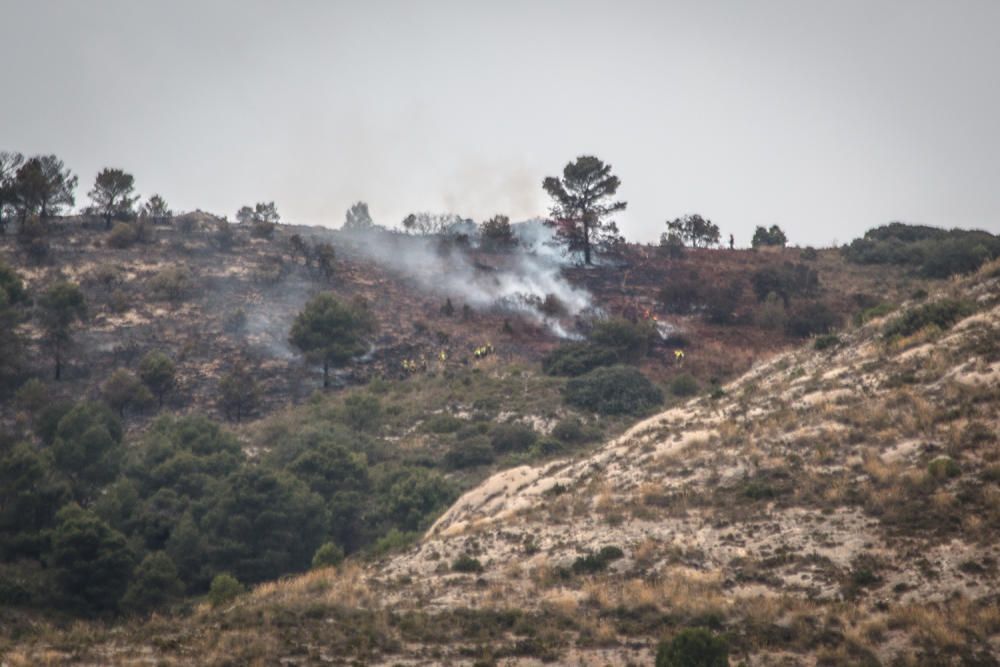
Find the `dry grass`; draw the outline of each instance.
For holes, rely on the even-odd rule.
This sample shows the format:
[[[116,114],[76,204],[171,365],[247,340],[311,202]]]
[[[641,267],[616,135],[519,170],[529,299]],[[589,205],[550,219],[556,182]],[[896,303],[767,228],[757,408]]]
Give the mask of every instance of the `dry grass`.
[[[374,595],[369,586],[363,569],[355,563],[347,563],[338,568],[332,567],[314,570],[299,576],[260,584],[251,591],[248,602],[255,605],[274,604],[292,608],[312,603],[319,602],[351,608],[368,608],[374,605]]]

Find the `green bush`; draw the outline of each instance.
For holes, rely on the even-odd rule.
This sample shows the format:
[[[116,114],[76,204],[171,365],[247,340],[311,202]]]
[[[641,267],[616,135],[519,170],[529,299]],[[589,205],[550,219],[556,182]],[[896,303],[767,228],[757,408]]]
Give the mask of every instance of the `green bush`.
[[[149,287],[153,297],[160,300],[175,302],[183,301],[191,294],[194,288],[194,279],[190,271],[185,266],[171,266],[163,269],[150,279]]]
[[[461,469],[483,465],[487,465],[493,462],[495,458],[495,451],[487,438],[483,436],[476,436],[472,438],[456,441],[445,454],[444,459],[445,465],[453,469]]]
[[[686,628],[673,637],[670,641],[661,642],[657,651],[655,663],[656,667],[728,667],[729,663],[727,642],[704,628]]]
[[[704,316],[710,323],[718,325],[730,325],[736,320],[736,310],[740,304],[744,286],[737,280],[722,286],[713,286],[705,289],[703,293],[705,309]]]
[[[888,339],[897,336],[909,336],[929,326],[935,326],[943,330],[950,328],[954,323],[970,315],[975,311],[975,307],[969,302],[951,299],[945,299],[908,310],[900,317],[888,323],[883,332],[883,336]]]
[[[961,469],[955,460],[946,456],[941,456],[931,461],[928,465],[928,474],[936,480],[941,481],[959,476],[961,473]]]
[[[484,568],[479,560],[466,554],[463,554],[456,559],[452,564],[452,570],[456,572],[465,573],[479,573],[483,572]]]
[[[943,240],[925,245],[920,271],[925,276],[932,278],[944,278],[956,274],[967,274],[975,271],[986,262],[1000,254],[1000,240],[994,238],[991,242],[973,237]]]
[[[596,428],[586,426],[578,419],[574,417],[568,417],[559,421],[552,429],[551,436],[564,443],[572,445],[596,440],[600,437],[600,433]]]
[[[671,381],[669,389],[672,394],[678,397],[687,397],[695,395],[699,389],[697,380],[689,374],[685,374],[676,377]]]
[[[882,303],[875,306],[863,310],[855,316],[855,323],[859,326],[871,320],[881,318],[891,313],[895,310],[896,306],[888,303]]]
[[[772,225],[769,229],[762,226],[757,226],[751,243],[752,248],[756,249],[763,246],[784,247],[787,243],[787,237],[778,225]]]
[[[611,562],[624,557],[624,553],[621,548],[612,545],[603,547],[596,553],[589,553],[574,560],[571,570],[575,574],[593,574],[605,570]]]
[[[411,545],[420,538],[420,533],[415,531],[411,532],[407,532],[401,531],[396,528],[392,528],[384,535],[376,540],[371,551],[377,555],[383,555],[388,553],[401,551]]]
[[[467,421],[446,413],[429,416],[422,425],[422,429],[426,432],[438,434],[454,433],[460,429]]]
[[[109,526],[90,510],[82,509],[77,504],[69,504],[57,513],[57,525],[52,535],[49,565],[55,570],[57,583],[68,607],[81,611],[103,612],[116,609],[119,601],[126,591],[134,559],[124,536]]]
[[[896,222],[867,231],[863,239],[857,239],[843,249],[844,256],[850,261],[863,264],[890,264],[911,266],[927,277],[942,278],[955,274],[965,274],[976,270],[985,262],[1000,256],[1000,237],[984,231],[955,229],[947,230],[927,226],[911,225]]]
[[[529,426],[518,423],[507,423],[503,424],[497,424],[491,429],[490,441],[492,448],[498,453],[519,452],[528,451],[538,438],[538,434]]]
[[[184,587],[178,575],[177,568],[167,554],[161,551],[147,554],[135,571],[122,602],[123,607],[135,613],[145,613],[161,607],[179,598],[183,593]]]
[[[657,335],[654,323],[649,320],[642,320],[634,323],[624,318],[610,318],[598,322],[590,333],[589,338],[591,343],[601,349],[612,351],[619,362],[636,362],[647,354]]]
[[[208,594],[208,600],[213,607],[217,607],[230,602],[243,592],[244,588],[236,578],[229,574],[223,573],[215,576],[212,580]]]
[[[577,407],[605,415],[622,414],[641,414],[663,404],[663,393],[649,380],[636,369],[624,366],[613,366],[593,370],[586,374],[569,380],[564,390],[564,397],[566,402]]]
[[[814,301],[805,304],[793,310],[786,323],[785,328],[786,334],[793,337],[804,338],[814,335],[820,335],[828,333],[840,324],[840,317],[827,305],[820,301]]]
[[[561,454],[565,452],[567,447],[565,442],[552,437],[541,437],[534,445],[531,451],[532,455],[539,457],[553,456]]]
[[[575,342],[561,345],[546,355],[542,361],[542,369],[546,374],[554,376],[578,376],[600,367],[614,365],[617,361],[617,355],[614,351],[584,342]]]
[[[139,365],[139,376],[148,388],[156,395],[158,402],[162,407],[164,394],[174,385],[176,374],[176,367],[172,360],[164,353],[157,351],[151,351],[144,356]]]
[[[814,344],[814,348],[819,351],[830,349],[840,345],[841,341],[839,337],[835,334],[826,334],[816,337]]]
[[[381,404],[377,397],[369,394],[355,393],[345,399],[343,408],[345,421],[352,429],[359,431],[373,431],[381,424],[382,411]]]
[[[343,560],[345,555],[342,548],[332,542],[326,542],[317,549],[312,559],[311,565],[313,569],[317,569],[327,567],[338,566]]]

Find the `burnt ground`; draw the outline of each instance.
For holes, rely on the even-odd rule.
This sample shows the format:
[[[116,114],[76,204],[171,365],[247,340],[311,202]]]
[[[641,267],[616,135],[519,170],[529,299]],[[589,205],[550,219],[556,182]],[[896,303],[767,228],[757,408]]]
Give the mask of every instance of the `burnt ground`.
[[[98,396],[101,383],[118,367],[135,369],[145,352],[162,349],[177,362],[179,386],[167,396],[167,408],[179,412],[198,411],[218,415],[218,379],[240,359],[253,367],[263,394],[257,417],[305,400],[319,386],[320,372],[292,351],[285,340],[293,318],[310,296],[327,289],[346,299],[362,298],[371,305],[379,326],[370,355],[336,377],[338,385],[362,383],[373,377],[404,377],[403,360],[438,362],[443,351],[447,365],[473,365],[473,349],[491,342],[498,363],[533,363],[562,342],[545,324],[514,308],[466,307],[461,297],[404,271],[372,261],[355,242],[330,229],[279,225],[272,240],[251,238],[248,230],[233,224],[233,247],[221,249],[214,230],[218,218],[197,211],[180,218],[188,223],[155,226],[149,241],[121,249],[109,247],[103,224],[80,216],[51,221],[48,256],[40,262],[31,261],[12,233],[0,238],[0,258],[18,271],[33,297],[60,277],[80,283],[87,297],[90,317],[77,328],[63,381],[52,384],[58,397]],[[800,249],[768,251],[695,249],[680,259],[666,258],[652,246],[627,245],[616,259],[595,267],[566,266],[561,274],[573,286],[590,292],[596,311],[633,318],[656,317],[675,338],[653,348],[641,366],[655,381],[664,382],[683,372],[704,383],[735,377],[757,361],[798,342],[779,331],[762,329],[754,321],[755,300],[750,287],[751,273],[765,266],[804,261],[818,272],[822,298],[845,320],[867,303],[906,297],[920,282],[900,272],[845,264],[836,249],[821,250],[813,259],[804,259]],[[742,295],[732,324],[714,325],[698,314],[667,314],[657,294],[669,281],[696,274],[700,285],[722,286],[738,282]],[[311,241],[329,241],[337,252],[333,277],[328,279],[294,252],[289,240],[295,233]],[[28,372],[43,378],[51,377],[51,361],[42,345],[32,309],[22,329],[30,341],[26,359]],[[509,256],[457,248],[477,270],[492,271],[510,261]],[[587,327],[586,317],[562,318],[562,325],[574,335]],[[684,345],[687,354],[681,367],[674,362],[673,348]],[[448,297],[455,310],[449,317],[441,311]],[[140,426],[152,414],[137,414],[131,422]],[[2,411],[11,418],[9,400]]]

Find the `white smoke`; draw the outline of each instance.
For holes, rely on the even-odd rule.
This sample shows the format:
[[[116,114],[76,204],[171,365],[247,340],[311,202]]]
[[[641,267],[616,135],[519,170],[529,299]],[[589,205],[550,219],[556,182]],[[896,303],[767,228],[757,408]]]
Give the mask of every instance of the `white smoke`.
[[[572,338],[577,336],[565,324],[592,308],[592,297],[587,291],[573,286],[560,273],[566,257],[553,245],[552,230],[537,221],[513,225],[520,244],[509,253],[489,255],[489,265],[480,263],[454,237],[413,235],[377,228],[361,232],[340,232],[341,246],[351,254],[358,254],[414,281],[424,290],[452,300],[458,309],[463,303],[480,310],[494,309],[515,312],[538,324],[543,325],[559,337]],[[474,236],[467,241],[474,245],[478,240]]]

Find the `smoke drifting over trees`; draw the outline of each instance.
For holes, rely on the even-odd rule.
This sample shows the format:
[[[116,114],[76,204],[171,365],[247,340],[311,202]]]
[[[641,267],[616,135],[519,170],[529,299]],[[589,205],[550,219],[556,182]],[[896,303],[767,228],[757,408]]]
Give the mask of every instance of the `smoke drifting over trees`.
[[[574,317],[592,307],[591,296],[586,291],[571,285],[559,272],[567,257],[556,249],[553,230],[537,220],[512,225],[514,238],[518,239],[519,251],[496,257],[495,265],[485,265],[473,261],[462,246],[472,241],[463,235],[418,235],[397,233],[376,227],[364,231],[345,234],[351,250],[415,280],[423,288],[463,302],[474,308],[500,308],[518,312],[534,322],[545,326],[558,336],[567,337],[572,335],[559,320],[543,312],[542,307],[546,300],[557,300],[567,317]]]

